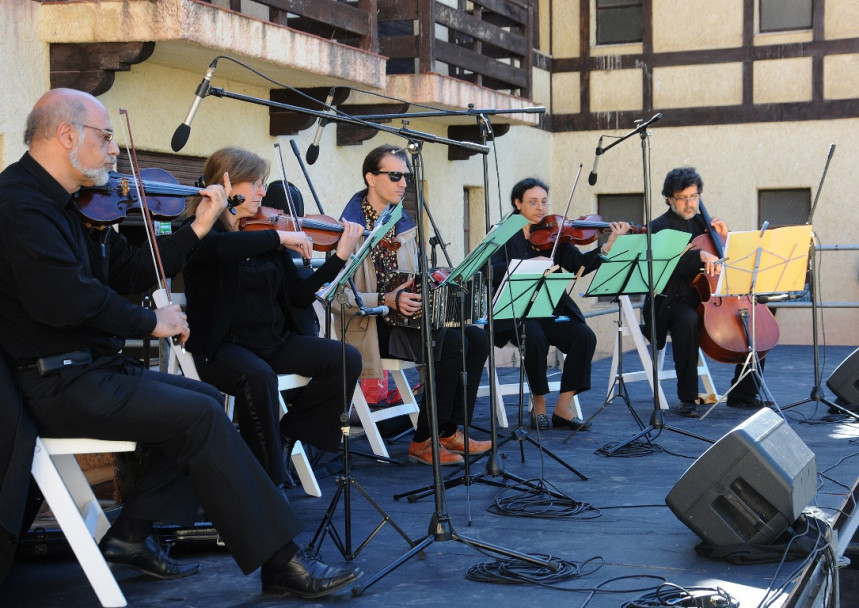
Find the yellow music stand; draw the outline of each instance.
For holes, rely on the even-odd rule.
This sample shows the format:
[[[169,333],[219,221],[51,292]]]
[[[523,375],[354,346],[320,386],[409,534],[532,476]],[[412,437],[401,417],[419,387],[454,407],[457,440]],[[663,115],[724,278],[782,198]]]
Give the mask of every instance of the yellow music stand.
[[[755,305],[757,296],[778,294],[804,290],[812,225],[790,226],[767,230],[766,223],[761,231],[729,232],[725,247],[725,256],[723,268],[713,297],[750,296],[750,319],[742,317],[746,332],[749,351],[737,380],[723,396],[702,415],[701,420],[736,387],[746,376],[751,374],[763,400],[772,402],[777,410],[782,413],[761,375],[760,362],[756,349],[755,326]]]

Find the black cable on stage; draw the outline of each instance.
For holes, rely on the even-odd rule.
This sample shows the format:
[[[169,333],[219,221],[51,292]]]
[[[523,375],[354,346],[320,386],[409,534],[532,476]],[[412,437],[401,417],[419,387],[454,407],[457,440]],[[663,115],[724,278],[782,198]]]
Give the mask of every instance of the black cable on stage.
[[[601,511],[589,504],[576,501],[562,492],[544,479],[528,480],[501,490],[495,497],[495,503],[487,508],[488,512],[498,515],[546,519],[594,519],[601,516]]]
[[[553,586],[563,582],[588,575],[600,569],[604,563],[604,558],[596,556],[580,563],[564,560],[547,554],[532,554],[532,556],[558,565],[557,571],[553,571],[548,568],[519,560],[498,559],[493,562],[475,564],[466,571],[466,578],[473,581],[500,584],[532,584],[544,586]],[[592,567],[586,570],[588,566]]]
[[[629,443],[616,451],[612,452],[610,451],[621,442],[616,442],[608,443],[597,449],[595,453],[611,457],[626,458],[636,458],[664,452],[665,450],[660,445],[647,441],[636,440]]]
[[[620,608],[651,608],[666,607],[711,608],[739,608],[739,601],[722,589],[717,587],[683,587],[666,581],[654,591],[641,596],[635,599],[623,603]]]

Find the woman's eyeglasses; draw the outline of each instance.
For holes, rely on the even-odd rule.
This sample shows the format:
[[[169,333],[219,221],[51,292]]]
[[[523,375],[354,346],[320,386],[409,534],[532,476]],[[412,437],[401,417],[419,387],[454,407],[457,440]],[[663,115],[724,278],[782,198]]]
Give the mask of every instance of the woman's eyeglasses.
[[[410,183],[413,181],[413,174],[408,172],[390,171],[386,171],[378,170],[373,172],[374,175],[385,174],[387,175],[391,182],[398,182],[405,177],[406,181]]]

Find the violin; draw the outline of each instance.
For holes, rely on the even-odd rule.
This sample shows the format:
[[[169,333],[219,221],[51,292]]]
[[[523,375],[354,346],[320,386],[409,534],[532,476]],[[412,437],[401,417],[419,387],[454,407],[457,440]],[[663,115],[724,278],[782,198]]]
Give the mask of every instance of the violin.
[[[129,212],[142,213],[143,205],[137,190],[138,184],[146,200],[151,218],[159,220],[173,220],[185,210],[185,197],[199,196],[200,188],[180,185],[176,179],[167,171],[159,168],[140,169],[140,184],[135,176],[124,175],[111,170],[107,183],[103,185],[81,188],[74,196],[74,201],[80,213],[92,226],[103,226],[123,221]],[[230,197],[230,208],[243,202],[243,196]]]
[[[552,249],[558,239],[562,243],[570,242],[577,245],[584,245],[589,244],[597,240],[599,233],[611,230],[611,223],[603,222],[600,215],[589,215],[583,216],[576,220],[564,220],[562,215],[547,215],[537,224],[531,227],[529,241],[535,249],[543,251]],[[636,225],[630,225],[629,234],[640,234],[646,232],[646,228]]]
[[[755,350],[761,359],[777,344],[779,337],[779,328],[774,316],[765,304],[753,302],[750,295],[720,297],[712,296],[716,289],[719,278],[701,273],[693,279],[692,284],[698,292],[701,300],[698,310],[699,318],[699,342],[701,350],[712,359],[724,363],[743,363],[749,353],[750,332],[754,331]],[[709,231],[693,239],[691,248],[706,251],[720,258],[724,259],[724,244],[720,236],[711,225],[711,220],[702,201],[699,200],[699,209]],[[751,327],[751,309],[754,305],[754,328]]]
[[[317,214],[293,218],[272,207],[261,206],[255,215],[239,219],[239,230],[259,230],[272,229],[288,231],[303,231],[313,240],[313,250],[324,252],[330,251],[335,249],[343,231],[343,226],[333,218],[321,214]],[[398,240],[385,238],[382,242],[388,248],[392,250],[398,250],[401,244]],[[370,230],[363,230],[364,239],[370,234]],[[297,220],[298,226],[294,225]]]

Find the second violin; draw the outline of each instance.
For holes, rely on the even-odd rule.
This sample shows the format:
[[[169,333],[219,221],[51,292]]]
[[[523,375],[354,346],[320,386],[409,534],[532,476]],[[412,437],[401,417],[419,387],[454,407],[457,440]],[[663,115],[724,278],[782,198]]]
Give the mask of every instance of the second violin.
[[[533,247],[542,251],[552,249],[558,239],[562,243],[569,242],[578,245],[588,244],[596,241],[600,232],[611,231],[611,223],[603,222],[600,215],[587,215],[575,220],[566,220],[560,215],[547,215],[537,224],[531,227],[530,234],[530,242]],[[630,233],[637,234],[643,233],[647,230],[643,226],[630,225]]]
[[[303,231],[313,240],[313,250],[324,252],[331,251],[335,249],[343,231],[343,226],[335,219],[325,215],[317,214],[293,218],[272,207],[261,206],[255,215],[239,220],[239,230],[259,230],[272,229],[288,231]],[[394,250],[399,248],[400,242],[392,239],[386,239],[381,241],[390,249]],[[364,230],[363,237],[365,238],[370,234],[370,230]],[[297,228],[295,222],[299,223]]]

